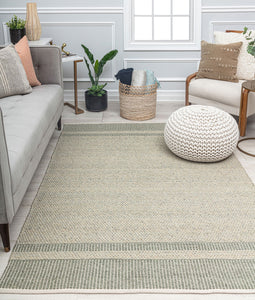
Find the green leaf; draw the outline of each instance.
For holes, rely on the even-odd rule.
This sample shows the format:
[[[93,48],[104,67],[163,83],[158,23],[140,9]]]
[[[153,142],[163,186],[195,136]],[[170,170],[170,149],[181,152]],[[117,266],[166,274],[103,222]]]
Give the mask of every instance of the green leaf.
[[[251,45],[248,45],[247,50],[248,53],[255,57],[255,46]]]
[[[95,75],[98,75],[99,63],[99,62],[97,59],[94,66]]]
[[[118,51],[119,50],[114,49],[116,50],[113,50],[109,52],[105,55],[104,56],[100,61],[100,63],[103,67],[106,63],[106,62],[111,60],[117,55]]]
[[[119,50],[114,49],[116,50],[113,50],[109,52],[100,60],[99,65],[99,69],[98,76],[100,76],[102,74],[104,65],[109,61],[111,60],[117,55],[118,51]]]
[[[247,32],[248,28],[246,27],[244,27],[243,34],[245,35]]]
[[[88,89],[90,95],[97,96],[102,96],[106,93],[105,92],[103,89],[106,85],[106,83],[102,85],[92,85],[92,87]]]
[[[89,59],[89,60],[93,66],[94,62],[94,58],[93,55],[90,51],[86,46],[82,44],[81,46],[82,46],[86,54]]]
[[[84,57],[85,62],[88,69],[88,73],[90,78],[90,80],[93,86],[95,83],[95,81],[91,73],[90,67],[86,58]]]

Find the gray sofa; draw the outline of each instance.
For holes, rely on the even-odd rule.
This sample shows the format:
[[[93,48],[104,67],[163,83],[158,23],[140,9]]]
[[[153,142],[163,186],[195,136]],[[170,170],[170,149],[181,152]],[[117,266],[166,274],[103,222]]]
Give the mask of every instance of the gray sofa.
[[[10,248],[9,225],[12,221],[19,207],[30,182],[52,135],[57,125],[59,130],[61,129],[61,117],[64,103],[62,73],[61,51],[58,47],[50,46],[39,46],[31,47],[31,53],[36,74],[38,79],[43,84],[33,88],[32,93],[24,95],[12,96],[0,99],[0,231],[5,251],[8,252]]]

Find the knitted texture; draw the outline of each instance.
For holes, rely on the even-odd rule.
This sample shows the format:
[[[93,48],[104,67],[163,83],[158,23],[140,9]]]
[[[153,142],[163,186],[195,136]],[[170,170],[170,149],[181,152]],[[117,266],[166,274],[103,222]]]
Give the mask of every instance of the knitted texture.
[[[231,155],[236,147],[239,137],[239,132],[237,124],[233,117],[227,113],[214,107],[208,106],[195,105],[191,106],[187,106],[179,109],[170,116],[165,127],[164,134],[165,141],[168,147],[173,153],[182,158],[193,161],[208,162],[220,161]]]

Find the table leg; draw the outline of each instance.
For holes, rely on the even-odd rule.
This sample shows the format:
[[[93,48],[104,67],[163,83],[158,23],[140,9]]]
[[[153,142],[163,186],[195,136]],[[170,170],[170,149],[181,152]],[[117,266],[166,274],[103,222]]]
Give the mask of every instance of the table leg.
[[[243,87],[242,91],[240,107],[239,120],[239,124],[240,136],[244,136],[245,135],[247,119],[247,106],[249,90],[248,90],[244,88]]]
[[[80,109],[78,106],[78,100],[77,83],[77,64],[78,62],[82,62],[82,60],[76,60],[78,61],[74,61],[74,103],[75,101],[74,105],[68,102],[65,102],[64,104],[70,107],[75,109],[75,114],[80,114],[84,113],[84,110]]]

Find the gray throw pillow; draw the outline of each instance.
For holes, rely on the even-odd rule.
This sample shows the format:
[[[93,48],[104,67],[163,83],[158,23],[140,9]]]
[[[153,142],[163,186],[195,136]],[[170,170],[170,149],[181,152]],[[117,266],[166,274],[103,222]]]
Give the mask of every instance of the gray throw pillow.
[[[11,44],[0,51],[0,98],[13,95],[31,93],[32,89],[29,83],[23,66],[19,56],[14,47],[15,46]]]

